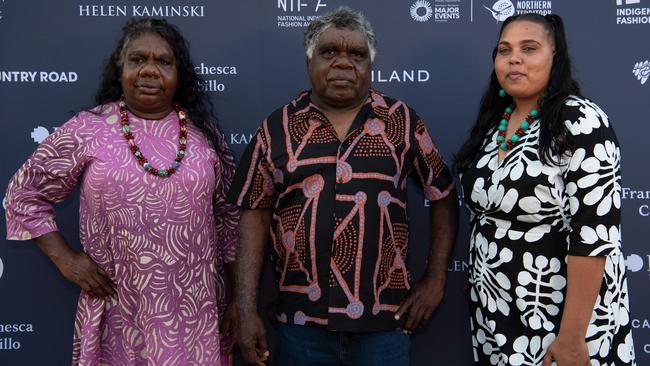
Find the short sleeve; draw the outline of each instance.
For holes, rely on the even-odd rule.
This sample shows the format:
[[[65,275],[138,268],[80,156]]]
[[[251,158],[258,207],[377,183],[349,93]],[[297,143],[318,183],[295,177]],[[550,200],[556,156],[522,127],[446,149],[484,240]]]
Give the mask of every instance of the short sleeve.
[[[605,256],[620,252],[620,214],[621,200],[620,151],[617,139],[606,115],[598,106],[587,100],[577,99],[569,99],[568,106],[572,109],[565,122],[574,139],[575,149],[567,156],[568,160],[564,174],[565,194],[568,200],[567,210],[570,223],[569,254],[579,256]]]
[[[229,263],[235,261],[235,251],[237,239],[237,227],[240,215],[239,210],[235,205],[227,201],[227,195],[231,185],[235,170],[235,164],[233,155],[225,140],[219,131],[216,131],[219,137],[218,141],[219,145],[215,150],[219,156],[215,168],[217,180],[214,195],[214,208],[218,250],[219,263]]]
[[[83,173],[88,159],[86,155],[83,140],[84,133],[81,120],[76,115],[42,142],[35,151],[13,176],[9,183],[6,194],[7,200],[6,216],[7,226],[7,240],[26,240],[35,238],[50,232],[57,231],[54,204],[62,202],[74,189]]]
[[[411,174],[418,185],[422,188],[425,198],[431,201],[439,200],[447,196],[452,190],[454,186],[453,179],[449,170],[432,139],[424,123],[421,119],[416,117],[411,140],[411,147],[414,154],[413,170]],[[414,112],[412,115],[416,116]]]
[[[249,144],[241,159],[235,174],[232,186],[229,192],[228,201],[233,203],[243,209],[267,209],[274,208],[277,202],[278,196],[275,186],[271,156],[270,143],[270,137],[267,132],[267,120],[265,120],[257,131],[254,137]]]

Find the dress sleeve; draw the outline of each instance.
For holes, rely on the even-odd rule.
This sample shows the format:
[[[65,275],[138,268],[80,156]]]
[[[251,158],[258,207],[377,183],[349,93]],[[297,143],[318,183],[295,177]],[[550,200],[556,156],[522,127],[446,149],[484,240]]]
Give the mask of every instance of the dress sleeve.
[[[237,227],[239,220],[239,209],[233,204],[227,201],[227,194],[230,188],[235,169],[235,164],[233,155],[225,140],[222,137],[219,141],[220,146],[216,149],[219,156],[216,169],[218,173],[214,195],[214,207],[219,258],[220,263],[227,263],[235,261],[235,252],[237,237]]]
[[[252,139],[242,157],[236,172],[229,194],[229,201],[244,209],[267,209],[275,207],[278,197],[275,187],[274,171],[271,159],[270,142],[270,138],[267,132],[267,120],[265,120]]]
[[[43,235],[58,230],[55,220],[55,213],[54,204],[62,202],[74,189],[83,173],[89,159],[86,154],[83,127],[79,117],[75,116],[43,141],[35,151],[13,176],[9,183],[6,195],[7,201],[6,216],[8,240],[29,240]]]
[[[432,139],[423,121],[412,111],[415,121],[414,129],[411,138],[411,148],[414,153],[413,169],[411,173],[417,185],[421,187],[424,193],[425,198],[431,201],[439,200],[447,196],[452,190],[454,186],[453,179],[450,172]]]
[[[620,214],[621,200],[620,151],[616,136],[604,112],[590,101],[577,100],[576,116],[566,119],[566,123],[574,139],[575,148],[569,156],[564,174],[565,194],[568,200],[567,209],[570,222],[569,254],[579,256],[606,256],[620,251]]]

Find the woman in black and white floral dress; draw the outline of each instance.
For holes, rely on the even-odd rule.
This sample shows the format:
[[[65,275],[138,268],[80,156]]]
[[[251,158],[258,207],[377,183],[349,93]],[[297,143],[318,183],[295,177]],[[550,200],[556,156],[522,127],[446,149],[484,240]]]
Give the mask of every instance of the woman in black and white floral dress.
[[[617,139],[605,113],[594,103],[580,95],[579,87],[572,77],[562,20],[556,15],[523,14],[507,19],[502,26],[499,41],[494,51],[494,71],[470,136],[456,157],[466,204],[472,215],[470,251],[470,304],[472,339],[474,358],[478,365],[592,365],[635,365],[630,322],[627,283],[620,239],[620,152]]]

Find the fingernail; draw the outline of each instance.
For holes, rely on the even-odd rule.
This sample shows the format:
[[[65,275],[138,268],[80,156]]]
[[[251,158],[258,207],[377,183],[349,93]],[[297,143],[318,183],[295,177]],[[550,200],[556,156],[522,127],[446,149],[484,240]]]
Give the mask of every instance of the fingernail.
[[[399,320],[400,318],[401,317],[397,314],[394,316],[395,320]]]
[[[269,351],[265,351],[264,354],[264,356],[269,356]]]

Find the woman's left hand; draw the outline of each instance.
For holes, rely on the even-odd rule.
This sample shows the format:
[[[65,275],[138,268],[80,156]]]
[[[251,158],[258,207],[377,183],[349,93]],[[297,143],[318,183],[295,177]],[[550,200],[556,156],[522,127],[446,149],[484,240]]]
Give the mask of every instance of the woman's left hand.
[[[550,366],[554,360],[558,366],[588,366],[591,364],[587,345],[583,337],[567,337],[560,334],[551,344],[543,361],[542,366]]]
[[[221,326],[220,332],[222,337],[230,337],[230,343],[228,347],[228,353],[232,353],[236,342],[235,332],[237,328],[238,318],[237,314],[235,300],[229,303],[224,314],[224,317],[222,321]]]

